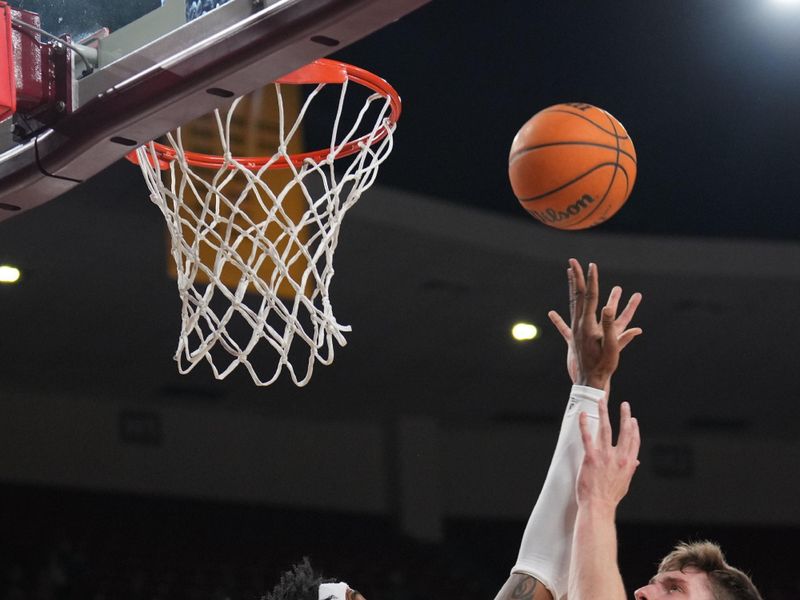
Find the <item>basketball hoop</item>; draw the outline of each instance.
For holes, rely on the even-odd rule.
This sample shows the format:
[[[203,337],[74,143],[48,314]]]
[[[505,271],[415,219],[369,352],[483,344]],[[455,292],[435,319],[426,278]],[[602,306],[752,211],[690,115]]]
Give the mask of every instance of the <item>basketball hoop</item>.
[[[180,373],[187,373],[205,359],[219,380],[242,364],[258,386],[273,384],[285,366],[296,386],[308,384],[315,363],[332,364],[335,344],[345,346],[350,326],[339,324],[333,314],[329,291],[334,272],[333,259],[344,215],[374,182],[379,167],[390,153],[401,106],[397,92],[386,81],[358,67],[326,59],[320,59],[274,82],[278,115],[278,147],[271,156],[234,156],[231,149],[231,121],[241,98],[235,100],[224,116],[217,110],[214,115],[222,151],[218,156],[185,150],[181,129],[167,135],[167,144],[151,142],[128,155],[128,159],[140,165],[154,203],[160,208],[168,225],[181,305],[182,326],[175,357]],[[287,146],[298,137],[302,121],[319,92],[328,85],[340,86],[329,148],[306,152],[290,153]],[[313,84],[295,119],[285,119],[282,85]],[[348,89],[354,83],[369,94],[350,124],[345,109]],[[305,202],[302,214],[289,216],[285,203],[288,195],[299,190]],[[285,172],[282,182],[267,181],[276,170]],[[200,260],[201,249],[214,251],[212,260]],[[223,272],[229,277],[235,271],[237,280],[225,286]],[[242,179],[242,187],[235,189],[231,182],[234,177]]]

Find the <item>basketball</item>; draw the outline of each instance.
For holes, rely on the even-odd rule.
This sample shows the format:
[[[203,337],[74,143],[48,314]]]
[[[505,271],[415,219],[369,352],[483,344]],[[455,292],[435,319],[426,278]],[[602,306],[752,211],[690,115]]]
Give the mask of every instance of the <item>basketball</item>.
[[[620,210],[631,194],[637,172],[636,155],[632,141],[622,124],[609,113],[592,105],[581,103],[565,103],[549,107],[537,113],[522,126],[513,140],[509,156],[509,178],[514,193],[521,204],[532,216],[548,226],[570,230],[590,228],[604,222]]]

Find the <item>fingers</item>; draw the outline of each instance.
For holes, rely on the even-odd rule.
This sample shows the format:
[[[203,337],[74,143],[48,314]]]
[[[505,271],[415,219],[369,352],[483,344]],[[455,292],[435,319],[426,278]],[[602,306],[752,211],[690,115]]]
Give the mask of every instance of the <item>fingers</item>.
[[[576,296],[575,275],[571,266],[567,268],[568,287],[569,295],[569,301],[570,321],[572,327],[575,323],[575,314]]]
[[[638,456],[641,445],[641,440],[638,422],[637,418],[632,418],[632,429],[633,433],[630,451],[630,455],[633,459],[637,459],[635,463],[637,467],[639,463]]]
[[[572,257],[567,270],[570,300],[570,326],[571,332],[577,331],[579,320],[589,324],[596,323],[597,308],[599,293],[599,277],[597,265],[591,262],[585,277],[580,263]],[[614,340],[620,350],[629,344],[632,339],[641,334],[643,329],[637,327],[628,328],[642,300],[642,294],[638,292],[633,294],[620,314],[616,316],[622,294],[622,288],[614,285],[601,314],[605,340]],[[551,314],[549,316],[563,337],[567,339],[561,325],[567,323],[558,315],[558,323]],[[613,334],[609,325],[613,325],[613,332],[623,332]]]
[[[610,352],[617,351],[619,344],[615,329],[615,313],[609,306],[605,306],[602,310],[601,315],[601,320],[603,331],[603,346]]]
[[[587,414],[581,413],[579,417],[579,424],[583,446],[590,460],[596,460],[598,456],[607,455],[610,459],[612,455],[621,468],[630,469],[631,474],[639,466],[638,455],[641,444],[640,432],[637,419],[632,416],[630,403],[624,401],[620,406],[619,433],[616,446],[612,444],[612,430],[609,418],[607,396],[599,401],[599,425],[596,442],[594,444],[589,428]]]
[[[586,454],[590,454],[594,451],[593,444],[593,437],[588,424],[588,418],[586,412],[581,412],[579,415],[579,426],[583,447]]]
[[[612,446],[612,429],[610,423],[608,412],[608,401],[606,395],[599,401],[598,412],[599,421],[598,436],[598,445],[605,448]]]
[[[610,336],[615,338],[618,336],[614,335],[615,319],[615,313],[611,306],[604,306],[601,312],[601,321],[603,328],[605,337],[609,337]]]
[[[552,310],[548,312],[548,316],[553,324],[564,339],[568,344],[572,341],[572,331],[570,327],[557,312]]]
[[[619,434],[617,442],[617,446],[625,451],[626,455],[632,435],[631,410],[629,402],[623,402],[620,406],[620,415]]]
[[[589,263],[586,281],[586,289],[583,304],[582,317],[586,319],[590,319],[589,322],[593,322],[596,318],[599,293],[598,271],[595,263]]]
[[[570,293],[570,299],[572,327],[575,331],[577,323],[577,320],[581,318],[584,312],[584,306],[586,291],[586,283],[581,265],[575,258],[569,259],[571,277],[570,282],[571,286]]]
[[[617,445],[621,453],[621,458],[629,463],[634,469],[638,464],[637,458],[640,447],[640,436],[637,419],[631,417],[631,408],[629,403],[623,402],[620,407],[620,432]]]
[[[614,286],[611,290],[607,301],[606,306],[612,309],[612,312],[616,315],[618,309],[618,305],[620,298],[622,294],[622,288],[619,286]]]
[[[642,329],[638,327],[625,330],[617,339],[620,350],[624,349],[634,338],[643,333]]]
[[[624,309],[617,319],[617,323],[618,329],[625,330],[631,321],[642,299],[642,294],[638,292],[632,295]],[[621,289],[620,294],[621,296]]]

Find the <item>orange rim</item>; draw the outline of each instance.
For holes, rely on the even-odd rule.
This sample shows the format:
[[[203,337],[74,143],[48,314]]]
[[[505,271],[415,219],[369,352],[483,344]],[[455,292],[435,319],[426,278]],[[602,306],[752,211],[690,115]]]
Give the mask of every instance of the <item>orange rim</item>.
[[[357,153],[365,143],[372,145],[385,138],[389,132],[389,128],[397,123],[401,112],[401,100],[396,90],[384,79],[364,69],[342,62],[329,59],[318,59],[313,62],[276,80],[276,83],[297,84],[342,83],[349,80],[361,85],[389,99],[391,111],[386,124],[382,124],[379,129],[342,145],[337,153],[337,159]],[[193,166],[214,169],[219,169],[227,165],[228,169],[235,169],[237,164],[251,170],[258,170],[265,166],[273,157],[233,157],[233,162],[227,163],[223,156],[185,151],[186,161]],[[268,169],[283,169],[291,166],[300,167],[308,158],[320,163],[331,152],[330,148],[294,154],[280,158],[270,165]],[[173,147],[156,142],[152,142],[160,170],[169,169],[169,164],[177,158],[177,152]],[[125,157],[130,161],[139,165],[137,151],[133,150]],[[152,155],[148,154],[148,160],[152,163]]]

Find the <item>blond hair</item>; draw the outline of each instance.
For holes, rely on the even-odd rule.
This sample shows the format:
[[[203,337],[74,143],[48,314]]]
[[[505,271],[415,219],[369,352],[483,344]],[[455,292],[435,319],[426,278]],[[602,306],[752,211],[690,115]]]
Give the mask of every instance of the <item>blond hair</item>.
[[[748,575],[727,563],[724,555],[719,545],[707,540],[689,543],[681,542],[667,556],[663,558],[658,568],[659,573],[670,571],[682,571],[687,568],[693,567],[706,573],[709,579],[711,590],[715,600],[764,600]]]

